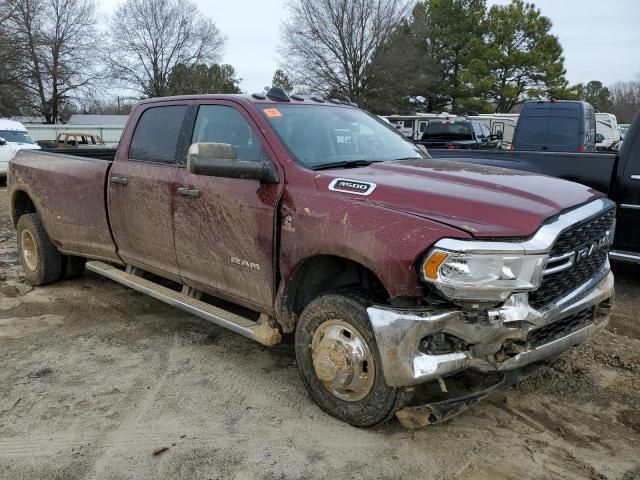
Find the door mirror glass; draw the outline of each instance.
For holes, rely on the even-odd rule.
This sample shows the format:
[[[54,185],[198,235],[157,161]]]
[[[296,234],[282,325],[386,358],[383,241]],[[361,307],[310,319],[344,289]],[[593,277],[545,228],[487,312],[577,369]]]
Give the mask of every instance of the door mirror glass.
[[[187,158],[187,172],[197,175],[258,180],[265,183],[277,183],[278,179],[276,171],[271,163],[263,161],[259,162],[254,161],[238,160],[235,146],[225,143],[194,143],[189,147]]]

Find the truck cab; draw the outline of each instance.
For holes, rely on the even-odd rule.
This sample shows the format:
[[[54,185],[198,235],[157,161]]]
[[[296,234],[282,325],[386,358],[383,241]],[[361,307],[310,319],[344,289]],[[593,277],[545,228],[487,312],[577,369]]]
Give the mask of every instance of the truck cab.
[[[97,135],[85,133],[73,132],[64,132],[58,134],[55,144],[55,148],[89,148],[99,146],[104,146],[105,142]]]
[[[19,122],[10,120],[0,119],[0,179],[6,177],[9,162],[19,150],[38,150],[40,148],[31,137],[24,125]]]
[[[499,131],[495,134],[491,134],[489,128],[483,123],[471,117],[441,116],[430,120],[416,143],[432,149],[493,149],[497,148],[502,138],[503,131]]]

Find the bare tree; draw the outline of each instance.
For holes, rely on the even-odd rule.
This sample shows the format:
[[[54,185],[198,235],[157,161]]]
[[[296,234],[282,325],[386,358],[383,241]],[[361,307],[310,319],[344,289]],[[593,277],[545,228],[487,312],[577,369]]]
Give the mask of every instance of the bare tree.
[[[16,115],[21,113],[21,99],[23,96],[19,90],[14,74],[15,64],[18,60],[12,39],[6,28],[6,22],[12,14],[13,10],[6,0],[0,0],[0,117]]]
[[[608,111],[616,115],[618,122],[623,123],[631,123],[636,115],[640,112],[640,73],[637,80],[633,81],[621,81],[614,84],[609,87],[611,101],[611,105]]]
[[[282,67],[295,83],[307,91],[336,96],[347,96],[356,102],[366,89],[367,80],[366,69],[376,50],[384,40],[408,14],[408,8],[405,0],[290,0],[288,7],[290,17],[283,25],[282,34],[283,45],[280,52],[283,59]]]
[[[203,18],[195,3],[189,1],[171,0],[127,0],[116,9],[110,23],[111,41],[109,56],[113,76],[122,81],[125,86],[136,90],[146,96],[153,97],[166,95],[170,75],[176,64],[190,67],[196,64],[211,63],[218,60],[225,42],[225,38],[211,19]]]
[[[13,57],[20,60],[8,63],[14,86],[24,91],[24,99],[30,110],[42,114],[48,123],[55,123],[58,119],[63,105],[84,89],[89,87],[99,76],[97,59],[99,46],[96,28],[96,4],[94,0],[4,0],[3,9],[6,13],[2,26],[3,33],[11,42]]]

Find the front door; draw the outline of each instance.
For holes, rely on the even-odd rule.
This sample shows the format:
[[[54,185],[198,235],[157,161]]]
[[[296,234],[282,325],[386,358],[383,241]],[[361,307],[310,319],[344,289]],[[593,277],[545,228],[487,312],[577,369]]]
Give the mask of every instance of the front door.
[[[278,184],[262,184],[257,180],[194,175],[181,168],[178,173],[174,204],[174,234],[177,257],[183,281],[194,288],[242,300],[249,305],[271,307],[273,302],[273,252],[275,211],[278,199]],[[247,114],[230,102],[199,105],[191,143],[220,143],[231,144],[235,149],[238,160],[253,161],[270,161],[262,145],[260,137]]]
[[[614,246],[614,250],[628,251],[640,255],[640,136],[632,137],[628,135],[624,142],[630,143],[623,146],[623,152],[627,157],[627,161],[621,176],[617,177],[620,185],[618,191],[614,193],[615,199],[619,206]]]
[[[178,278],[179,272],[173,237],[173,195],[178,168],[176,160],[180,134],[183,130],[188,104],[155,106],[144,110],[139,118],[131,143],[127,158],[118,158],[114,163],[109,175],[108,209],[113,233],[120,257],[127,263],[155,273]]]

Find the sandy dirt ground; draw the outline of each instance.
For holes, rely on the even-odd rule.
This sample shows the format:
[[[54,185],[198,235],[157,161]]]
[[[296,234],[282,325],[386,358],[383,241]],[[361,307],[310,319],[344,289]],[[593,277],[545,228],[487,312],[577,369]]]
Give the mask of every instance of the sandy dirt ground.
[[[326,416],[308,397],[298,377],[292,346],[264,347],[90,273],[77,280],[35,289],[25,285],[15,252],[15,236],[6,215],[6,188],[0,188],[0,479],[215,479],[392,478],[415,479],[639,479],[640,469],[640,267],[616,265],[618,306],[608,330],[558,359],[550,370],[493,396],[447,423],[408,432],[395,420],[379,428],[361,430]]]

